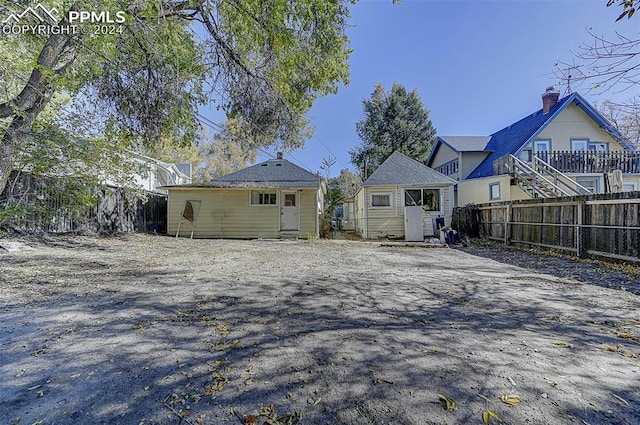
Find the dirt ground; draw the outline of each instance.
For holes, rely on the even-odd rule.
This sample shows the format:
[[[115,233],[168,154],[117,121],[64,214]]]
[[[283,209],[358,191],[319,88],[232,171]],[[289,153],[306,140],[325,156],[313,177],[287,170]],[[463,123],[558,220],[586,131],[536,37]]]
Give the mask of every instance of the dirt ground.
[[[509,424],[640,424],[640,282],[633,269],[487,246],[473,246],[461,249],[415,248],[346,241],[259,241],[191,240],[149,235],[133,235],[116,238],[61,237],[24,241],[35,249],[0,254],[0,424],[482,424],[487,409]],[[439,394],[455,401],[456,409],[446,410]]]

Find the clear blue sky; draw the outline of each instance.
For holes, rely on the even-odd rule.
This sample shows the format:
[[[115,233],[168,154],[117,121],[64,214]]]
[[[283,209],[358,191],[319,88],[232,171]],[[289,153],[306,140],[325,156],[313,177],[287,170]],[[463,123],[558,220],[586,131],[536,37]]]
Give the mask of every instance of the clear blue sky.
[[[404,0],[398,5],[393,5],[391,0],[360,0],[352,9],[351,25],[347,32],[353,51],[350,60],[350,85],[340,88],[339,92],[316,101],[308,116],[316,129],[314,138],[307,141],[306,146],[285,157],[313,171],[318,171],[323,158],[334,157],[338,160],[330,171],[335,177],[343,167],[354,169],[349,162],[348,150],[361,143],[355,131],[355,123],[363,117],[362,100],[369,97],[378,81],[388,90],[394,81],[403,84],[408,90],[417,89],[434,125],[440,135],[488,135],[541,108],[541,95],[547,86],[555,84],[563,95],[565,89],[554,74],[554,62],[572,62],[572,54],[582,42],[591,41],[585,29],[590,26],[596,34],[614,35],[616,30],[626,34],[637,34],[640,23],[640,17],[614,23],[621,10],[606,7],[606,0],[540,0],[466,1]],[[612,93],[600,96],[572,87],[592,102],[614,97]],[[622,96],[629,97],[638,94],[626,91]]]

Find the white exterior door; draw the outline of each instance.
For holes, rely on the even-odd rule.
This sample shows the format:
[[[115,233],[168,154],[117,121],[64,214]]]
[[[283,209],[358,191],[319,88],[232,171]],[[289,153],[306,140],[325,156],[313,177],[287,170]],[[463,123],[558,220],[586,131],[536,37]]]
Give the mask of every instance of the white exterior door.
[[[405,206],[404,214],[405,218],[405,241],[424,242],[423,221],[423,206]]]
[[[280,199],[280,230],[291,231],[295,231],[299,230],[299,201],[297,192],[282,192]]]

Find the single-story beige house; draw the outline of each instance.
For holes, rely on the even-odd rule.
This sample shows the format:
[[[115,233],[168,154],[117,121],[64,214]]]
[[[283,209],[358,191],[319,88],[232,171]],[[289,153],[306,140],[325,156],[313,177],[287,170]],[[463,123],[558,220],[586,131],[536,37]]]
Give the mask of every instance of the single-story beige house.
[[[318,237],[326,187],[319,176],[291,163],[279,154],[277,159],[268,160],[239,171],[231,173],[208,183],[167,186],[168,194],[168,234],[172,235],[202,238],[271,238]]]
[[[456,181],[429,167],[398,152],[393,152],[366,180],[356,194],[354,203],[356,232],[367,239],[388,238],[402,238],[408,241],[423,241],[426,236],[435,236],[433,230],[433,219],[443,218],[446,226],[450,226],[454,201],[454,186]]]

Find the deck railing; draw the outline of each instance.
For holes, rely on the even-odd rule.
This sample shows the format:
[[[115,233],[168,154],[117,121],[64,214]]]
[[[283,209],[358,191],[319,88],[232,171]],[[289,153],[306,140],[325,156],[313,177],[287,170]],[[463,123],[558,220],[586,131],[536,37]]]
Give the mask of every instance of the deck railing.
[[[551,152],[537,152],[536,156],[563,173],[610,173],[616,170],[620,170],[625,174],[635,174],[640,173],[640,152],[622,151],[599,152],[589,151],[555,151]]]
[[[625,174],[640,174],[640,152],[624,151],[597,152],[591,151],[554,151],[552,152],[536,152],[536,156],[562,173],[610,173],[616,170],[620,170]],[[494,161],[494,175],[507,174],[511,172],[509,165],[509,155],[506,155]]]

